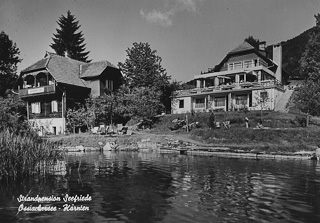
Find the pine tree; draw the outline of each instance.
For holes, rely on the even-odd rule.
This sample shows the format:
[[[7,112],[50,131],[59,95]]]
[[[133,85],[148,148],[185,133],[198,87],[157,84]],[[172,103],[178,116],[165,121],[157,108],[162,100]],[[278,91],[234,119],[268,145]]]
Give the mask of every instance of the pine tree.
[[[166,70],[161,66],[162,58],[157,55],[157,51],[151,49],[149,43],[137,43],[133,43],[133,47],[126,50],[127,58],[124,63],[119,63],[118,65],[125,76],[125,81],[128,87],[132,89],[137,88],[149,88],[155,91],[160,91],[160,99],[162,104],[168,112],[171,110],[170,105],[171,107],[170,97],[171,95],[169,79],[170,81],[170,76],[168,76]]]
[[[169,84],[169,80],[170,78],[167,74],[165,70],[161,65],[162,59],[161,57],[157,55],[157,51],[151,49],[149,43],[133,43],[133,47],[126,50],[127,56],[128,57],[124,63],[119,63],[118,65],[122,71],[125,75],[125,79],[127,83],[130,88],[139,87],[155,87],[156,89],[160,89],[164,86]]]
[[[10,40],[8,35],[3,31],[0,34],[0,96],[6,96],[7,91],[11,89],[12,89],[14,82],[15,81],[17,77],[16,72],[17,68],[17,64],[22,61],[19,57],[20,52],[15,43],[14,43]]]
[[[259,39],[256,39],[252,36],[250,36],[246,38],[245,39],[244,41],[248,42],[250,44],[258,50],[259,49],[259,45],[260,41]]]
[[[55,50],[58,55],[65,56],[66,53],[68,57],[73,59],[85,62],[89,62],[92,60],[88,60],[89,51],[84,53],[86,44],[83,44],[84,40],[83,35],[81,31],[77,33],[75,32],[80,28],[79,21],[76,21],[74,14],[73,16],[68,9],[66,17],[62,15],[57,22],[61,29],[56,29],[57,32],[52,39],[55,42],[51,44],[50,47]]]

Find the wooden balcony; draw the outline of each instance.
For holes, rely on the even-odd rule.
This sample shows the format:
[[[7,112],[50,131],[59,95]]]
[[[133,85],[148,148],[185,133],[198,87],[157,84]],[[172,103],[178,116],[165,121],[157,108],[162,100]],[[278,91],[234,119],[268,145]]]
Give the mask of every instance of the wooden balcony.
[[[54,94],[56,92],[56,88],[55,85],[46,85],[48,86],[43,86],[34,88],[20,89],[19,92],[19,96],[22,98],[34,96],[50,94]]]

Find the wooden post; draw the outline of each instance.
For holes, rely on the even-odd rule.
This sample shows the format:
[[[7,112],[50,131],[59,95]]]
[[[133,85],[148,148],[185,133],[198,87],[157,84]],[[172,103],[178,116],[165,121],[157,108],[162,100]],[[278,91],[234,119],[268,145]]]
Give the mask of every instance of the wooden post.
[[[186,127],[187,133],[189,133],[189,128],[188,119],[188,115],[186,115],[186,123],[187,129]]]

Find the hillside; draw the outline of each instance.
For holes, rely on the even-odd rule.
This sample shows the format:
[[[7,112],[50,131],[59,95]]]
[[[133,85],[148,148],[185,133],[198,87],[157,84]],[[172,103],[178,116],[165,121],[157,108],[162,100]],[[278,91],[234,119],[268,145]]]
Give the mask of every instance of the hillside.
[[[283,58],[283,69],[289,73],[291,78],[293,78],[300,77],[299,68],[300,64],[300,60],[305,50],[306,45],[309,39],[310,34],[314,31],[314,27],[309,29],[301,34],[289,40],[282,42]]]

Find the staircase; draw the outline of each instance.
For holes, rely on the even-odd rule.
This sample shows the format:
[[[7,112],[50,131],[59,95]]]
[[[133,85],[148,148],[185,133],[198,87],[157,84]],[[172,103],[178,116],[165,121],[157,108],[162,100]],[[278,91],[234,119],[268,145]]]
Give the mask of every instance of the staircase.
[[[293,94],[294,90],[290,90],[288,88],[283,94],[280,99],[275,108],[275,111],[286,112],[287,112],[286,106],[288,103],[292,94]]]

